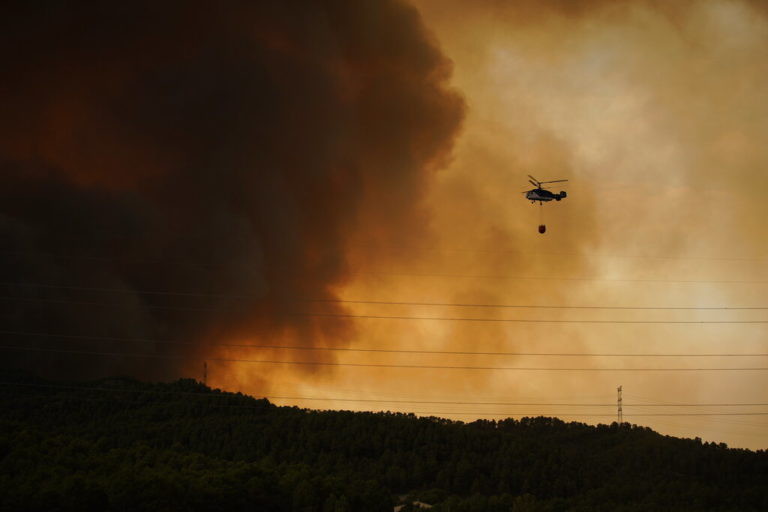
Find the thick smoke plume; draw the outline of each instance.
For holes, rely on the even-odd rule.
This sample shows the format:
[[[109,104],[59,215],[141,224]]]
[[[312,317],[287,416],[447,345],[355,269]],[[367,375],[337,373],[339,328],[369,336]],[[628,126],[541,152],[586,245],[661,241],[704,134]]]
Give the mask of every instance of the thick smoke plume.
[[[462,100],[445,86],[451,67],[427,34],[416,11],[396,1],[231,1],[222,3],[188,0],[112,2],[5,2],[0,23],[0,53],[4,67],[0,90],[0,273],[5,364],[68,376],[93,376],[119,372],[164,379],[201,364],[213,342],[242,339],[270,342],[288,339],[306,344],[344,344],[353,330],[348,321],[306,316],[321,300],[332,300],[349,275],[345,260],[350,238],[363,231],[372,248],[395,236],[401,244],[420,237],[414,226],[425,225],[420,200],[431,172],[446,159],[462,116]],[[341,313],[340,306],[324,302],[322,312]],[[49,349],[84,352],[69,356]],[[409,241],[399,236],[408,227]],[[117,356],[138,353],[153,357]]]

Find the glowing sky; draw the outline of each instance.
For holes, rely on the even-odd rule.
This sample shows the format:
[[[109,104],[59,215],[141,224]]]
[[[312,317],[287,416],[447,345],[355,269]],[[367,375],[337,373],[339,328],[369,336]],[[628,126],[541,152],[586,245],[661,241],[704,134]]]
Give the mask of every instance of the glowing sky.
[[[758,0],[570,0],[524,1],[464,0],[276,1],[139,0],[122,4],[35,3],[12,1],[0,23],[5,78],[0,85],[0,261],[4,366],[69,380],[128,374],[145,379],[201,378],[206,360],[208,384],[302,407],[405,411],[467,420],[541,414],[594,423],[614,421],[617,385],[624,386],[624,419],[670,434],[757,448],[768,447],[768,405],[768,392],[768,370],[767,355],[768,341],[768,183],[768,9]],[[566,179],[567,200],[539,206],[525,201],[529,173],[541,180]]]
[[[466,118],[450,164],[436,174],[428,198],[432,236],[416,252],[392,238],[391,247],[351,263],[358,272],[342,292],[345,299],[477,304],[659,307],[765,307],[768,290],[768,235],[766,228],[768,101],[768,23],[764,11],[740,1],[694,1],[669,7],[651,2],[461,2],[418,0],[417,6],[444,53],[454,62],[453,84],[468,104]],[[625,419],[671,434],[725,442],[735,446],[765,448],[768,443],[768,420],[763,416],[633,416],[642,413],[766,412],[766,407],[638,407],[644,403],[767,403],[768,372],[763,371],[659,372],[479,371],[427,369],[374,369],[352,367],[310,378],[292,373],[290,380],[272,379],[272,394],[292,396],[385,398],[479,402],[615,403],[617,385],[623,385]],[[503,352],[683,353],[691,356],[662,358],[461,356],[402,354],[340,354],[338,361],[399,364],[611,368],[767,367],[767,357],[693,357],[698,353],[768,353],[766,324],[632,324],[508,323],[359,319],[353,348]],[[735,321],[768,319],[764,310],[559,310],[359,305],[350,307],[355,314],[540,319],[544,320]],[[470,420],[491,413],[555,414],[592,423],[613,420],[580,414],[615,414],[615,407],[519,406],[444,404],[376,404],[286,400],[305,406],[452,412],[452,418]],[[536,233],[541,208],[525,201],[520,193],[528,187],[526,173],[544,179],[567,178],[568,200],[543,206],[547,235]]]

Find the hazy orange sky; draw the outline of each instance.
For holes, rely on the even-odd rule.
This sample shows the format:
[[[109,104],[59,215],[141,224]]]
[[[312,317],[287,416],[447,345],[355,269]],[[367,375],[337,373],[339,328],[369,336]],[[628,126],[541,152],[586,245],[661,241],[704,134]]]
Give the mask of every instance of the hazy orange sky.
[[[455,65],[450,83],[466,100],[466,117],[450,163],[435,174],[427,199],[431,234],[417,246],[392,237],[390,246],[351,261],[352,279],[340,292],[348,300],[562,306],[620,306],[646,308],[765,307],[768,288],[767,192],[768,134],[768,23],[764,11],[740,1],[641,2],[527,2],[419,0],[416,5],[443,52]],[[367,403],[328,401],[274,400],[311,407],[439,412],[464,420],[520,414],[550,414],[591,423],[613,421],[617,385],[624,386],[624,419],[673,435],[695,437],[751,448],[768,447],[768,420],[763,416],[638,416],[643,413],[765,412],[767,407],[639,407],[644,403],[768,403],[767,371],[506,371],[339,367],[310,374],[274,368],[266,395],[444,401],[608,404],[604,407]],[[351,348],[500,352],[679,353],[687,357],[547,357],[337,353],[335,361],[418,365],[613,368],[767,367],[767,357],[693,357],[702,353],[768,353],[768,325],[757,323],[613,323],[521,323],[375,319],[357,319]],[[732,321],[768,319],[765,310],[680,310],[520,309],[391,305],[351,305],[353,315],[508,318],[549,320]],[[567,179],[568,199],[542,207],[547,234],[536,233],[541,208],[524,200],[528,173],[540,179]],[[364,228],[356,243],[365,245]]]
[[[138,0],[120,4],[11,2],[0,22],[0,55],[6,65],[0,91],[0,260],[4,366],[69,380],[128,374],[143,379],[202,378],[205,360],[208,384],[304,407],[407,411],[467,420],[541,414],[593,423],[614,421],[617,386],[624,386],[624,419],[670,434],[757,448],[768,447],[768,404],[768,392],[768,370],[768,356],[768,345],[768,144],[768,10],[760,0],[549,0],[545,1],[373,0],[365,2]],[[567,199],[539,207],[524,199],[529,173],[541,180],[566,179]]]

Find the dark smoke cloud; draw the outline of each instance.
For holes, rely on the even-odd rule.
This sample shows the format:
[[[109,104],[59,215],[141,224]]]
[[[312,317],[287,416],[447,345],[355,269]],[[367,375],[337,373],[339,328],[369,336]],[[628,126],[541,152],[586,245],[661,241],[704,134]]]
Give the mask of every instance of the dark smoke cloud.
[[[445,87],[451,66],[435,46],[415,10],[396,1],[231,1],[222,3],[186,0],[157,2],[5,2],[0,20],[0,57],[4,65],[0,96],[0,280],[3,284],[2,319],[6,331],[29,332],[202,343],[193,349],[184,345],[3,334],[4,345],[111,353],[184,354],[189,359],[71,356],[49,352],[2,351],[6,366],[32,367],[65,376],[90,376],[121,372],[150,377],[170,377],[206,357],[206,342],[246,338],[271,341],[285,336],[308,343],[344,343],[352,325],[297,315],[309,311],[309,299],[330,299],[347,278],[345,259],[351,237],[364,230],[372,244],[408,232],[414,240],[420,235],[412,226],[425,224],[419,202],[432,170],[445,160],[463,114],[461,98]],[[339,312],[339,307],[324,305],[323,312]]]

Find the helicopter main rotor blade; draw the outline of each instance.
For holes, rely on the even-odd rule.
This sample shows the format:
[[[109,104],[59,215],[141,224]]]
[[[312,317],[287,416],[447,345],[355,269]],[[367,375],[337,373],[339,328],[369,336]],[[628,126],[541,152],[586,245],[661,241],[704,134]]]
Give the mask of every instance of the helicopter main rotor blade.
[[[533,182],[538,183],[540,182],[534,177],[529,174],[528,176]]]
[[[531,180],[528,181],[537,188],[540,188],[540,184]]]
[[[566,182],[569,180],[565,179],[560,179],[562,180],[556,180],[540,182],[543,184],[553,183],[562,182]]]

